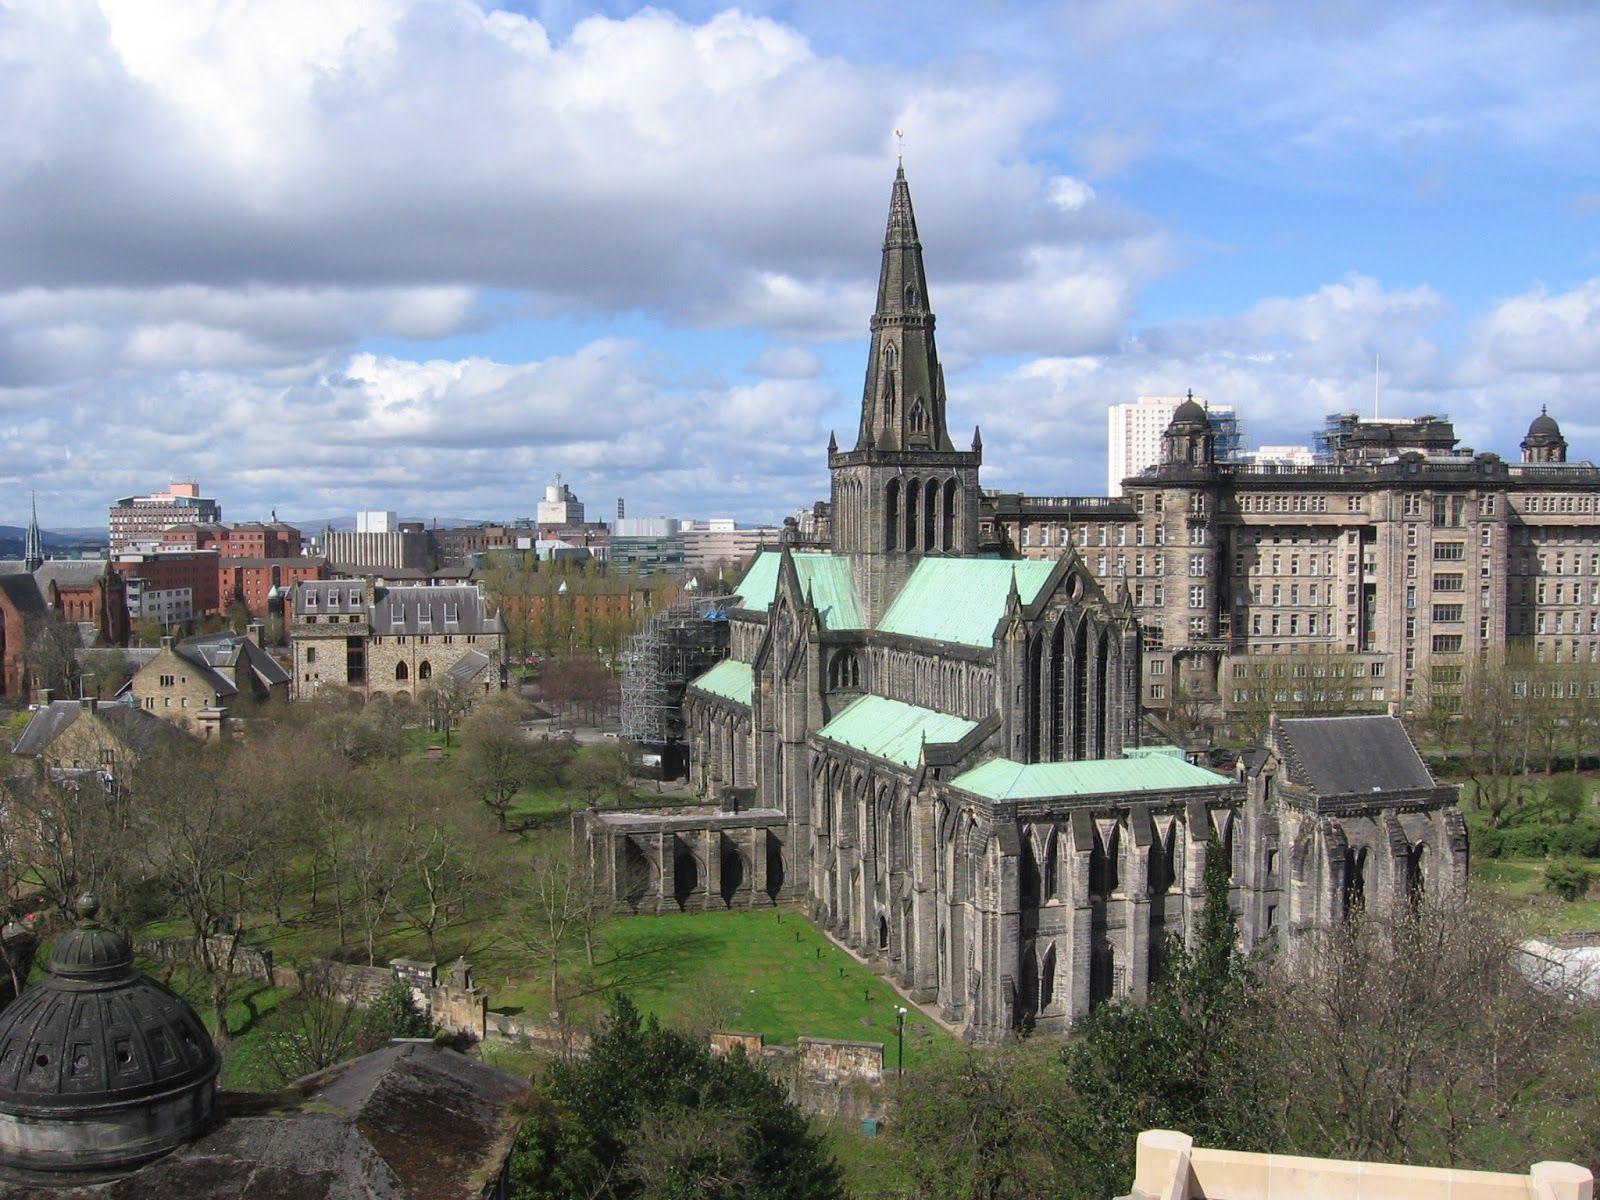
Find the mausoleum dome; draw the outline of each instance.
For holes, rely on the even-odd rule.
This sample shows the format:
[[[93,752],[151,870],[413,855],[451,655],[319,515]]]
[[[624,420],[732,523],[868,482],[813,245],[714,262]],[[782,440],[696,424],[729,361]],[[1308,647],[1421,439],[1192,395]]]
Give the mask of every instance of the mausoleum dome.
[[[128,940],[97,922],[94,897],[85,896],[79,905],[80,923],[54,947],[44,980],[27,989],[0,1014],[0,1166],[29,1172],[107,1175],[133,1168],[201,1134],[210,1125],[221,1058],[201,1022],[187,1001],[135,969]]]

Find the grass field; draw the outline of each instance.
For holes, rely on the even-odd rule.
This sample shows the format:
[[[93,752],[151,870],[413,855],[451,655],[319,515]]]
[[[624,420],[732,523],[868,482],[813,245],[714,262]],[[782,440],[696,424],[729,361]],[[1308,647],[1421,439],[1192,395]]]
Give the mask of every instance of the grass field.
[[[670,1024],[762,1033],[770,1044],[791,1044],[800,1036],[882,1041],[890,1070],[897,1062],[895,1009],[904,1002],[885,981],[835,946],[795,911],[767,909],[619,918],[604,927],[601,953],[593,970],[583,965],[581,953],[573,956],[569,972],[573,1011],[580,1019],[599,1010],[613,991],[627,992],[643,1010]],[[548,1008],[547,982],[522,976],[497,980],[479,970],[478,978],[490,988],[492,1006],[505,1013],[539,1015]],[[921,1062],[934,1044],[950,1041],[949,1035],[913,1008],[906,1021],[905,1054],[907,1066]]]

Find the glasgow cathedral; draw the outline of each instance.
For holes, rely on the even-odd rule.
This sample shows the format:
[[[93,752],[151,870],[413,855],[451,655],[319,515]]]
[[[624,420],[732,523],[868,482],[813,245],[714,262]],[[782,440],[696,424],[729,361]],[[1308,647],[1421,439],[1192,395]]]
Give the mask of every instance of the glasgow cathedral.
[[[1291,945],[1296,932],[1330,925],[1355,905],[1396,902],[1465,886],[1466,836],[1453,789],[1437,786],[1396,719],[1360,717],[1274,721],[1265,744],[1218,772],[1194,764],[1140,713],[1140,629],[1125,588],[1108,596],[1074,552],[1054,561],[1005,559],[980,543],[980,435],[965,449],[953,444],[920,241],[903,168],[893,184],[858,430],[848,450],[830,440],[827,545],[802,544],[791,525],[779,549],[759,555],[718,615],[727,619],[727,657],[690,683],[682,706],[693,787],[707,803],[669,811],[590,810],[577,818],[595,867],[623,911],[686,911],[792,902],[966,1037],[989,1041],[1031,1028],[1060,1031],[1107,999],[1147,996],[1171,937],[1188,937],[1203,906],[1201,876],[1208,848],[1227,857],[1241,940]],[[1173,428],[1167,452],[1181,455],[1188,428]]]

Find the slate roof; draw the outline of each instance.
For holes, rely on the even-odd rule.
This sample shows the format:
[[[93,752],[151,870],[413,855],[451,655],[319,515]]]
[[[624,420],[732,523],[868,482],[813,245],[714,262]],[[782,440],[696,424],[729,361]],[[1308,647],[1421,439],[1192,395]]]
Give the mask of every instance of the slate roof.
[[[371,610],[372,631],[378,635],[457,634],[504,633],[504,624],[498,613],[491,615],[484,594],[473,586],[421,586],[380,589]]]
[[[107,571],[107,560],[101,559],[63,560],[47,560],[32,574],[42,595],[47,594],[49,582],[54,581],[63,586],[86,586],[92,583]]]
[[[1227,786],[1232,782],[1224,776],[1170,756],[1158,754],[1132,758],[1023,764],[1004,758],[992,759],[951,779],[951,786],[993,800],[1018,800],[1093,795],[1122,795],[1144,792]]]
[[[262,682],[269,687],[290,682],[290,676],[274,657],[247,637],[239,634],[226,632],[189,638],[174,647],[187,660],[212,668],[234,668],[242,655],[246,659],[251,669]]]
[[[923,743],[944,744],[958,742],[976,727],[976,722],[882,697],[870,695],[855,700],[815,735],[910,768],[919,765]]]
[[[992,646],[996,627],[1004,614],[1014,571],[1020,600],[1025,604],[1036,598],[1055,568],[1055,562],[1039,560],[959,559],[923,558],[878,624],[879,631],[986,648]]]
[[[1368,794],[1373,792],[1425,790],[1437,785],[1398,718],[1383,716],[1348,716],[1342,717],[1280,719],[1274,726],[1278,747],[1289,762],[1291,781],[1305,785],[1322,795]]]
[[[34,576],[24,571],[0,575],[0,590],[24,618],[48,618],[49,612]]]
[[[124,741],[136,756],[142,757],[184,739],[185,735],[174,725],[134,705],[118,703],[101,703],[94,713]],[[77,700],[56,700],[35,710],[12,750],[15,755],[34,756],[43,752],[74,723],[90,711]]]
[[[824,629],[857,629],[866,627],[856,597],[848,557],[823,553],[791,553],[802,591],[809,588]],[[782,553],[775,551],[765,551],[757,556],[736,589],[743,608],[759,612],[768,611],[775,596]]]
[[[400,1042],[310,1076],[277,1095],[221,1095],[221,1123],[199,1139],[116,1181],[48,1189],[54,1200],[288,1200],[479,1200],[509,1153],[530,1088],[526,1082],[433,1043]],[[40,1195],[38,1185],[0,1182],[0,1200],[22,1200]]]
[[[461,681],[467,681],[475,678],[491,665],[492,661],[489,656],[475,649],[470,649],[444,672],[447,677]]]
[[[753,674],[751,664],[732,659],[725,659],[691,682],[690,687],[748,706],[751,702],[753,690]]]

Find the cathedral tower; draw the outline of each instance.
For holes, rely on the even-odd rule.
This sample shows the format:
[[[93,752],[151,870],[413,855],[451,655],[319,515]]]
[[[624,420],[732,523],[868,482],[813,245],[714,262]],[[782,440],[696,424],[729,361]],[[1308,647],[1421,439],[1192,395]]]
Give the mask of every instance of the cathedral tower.
[[[977,551],[977,506],[981,443],[975,431],[971,451],[956,450],[947,429],[945,386],[934,338],[935,318],[930,308],[920,241],[904,170],[899,168],[892,189],[857,437],[854,448],[840,451],[830,438],[834,550],[857,557],[856,580],[872,621],[886,608],[917,557],[924,554],[969,555]]]

